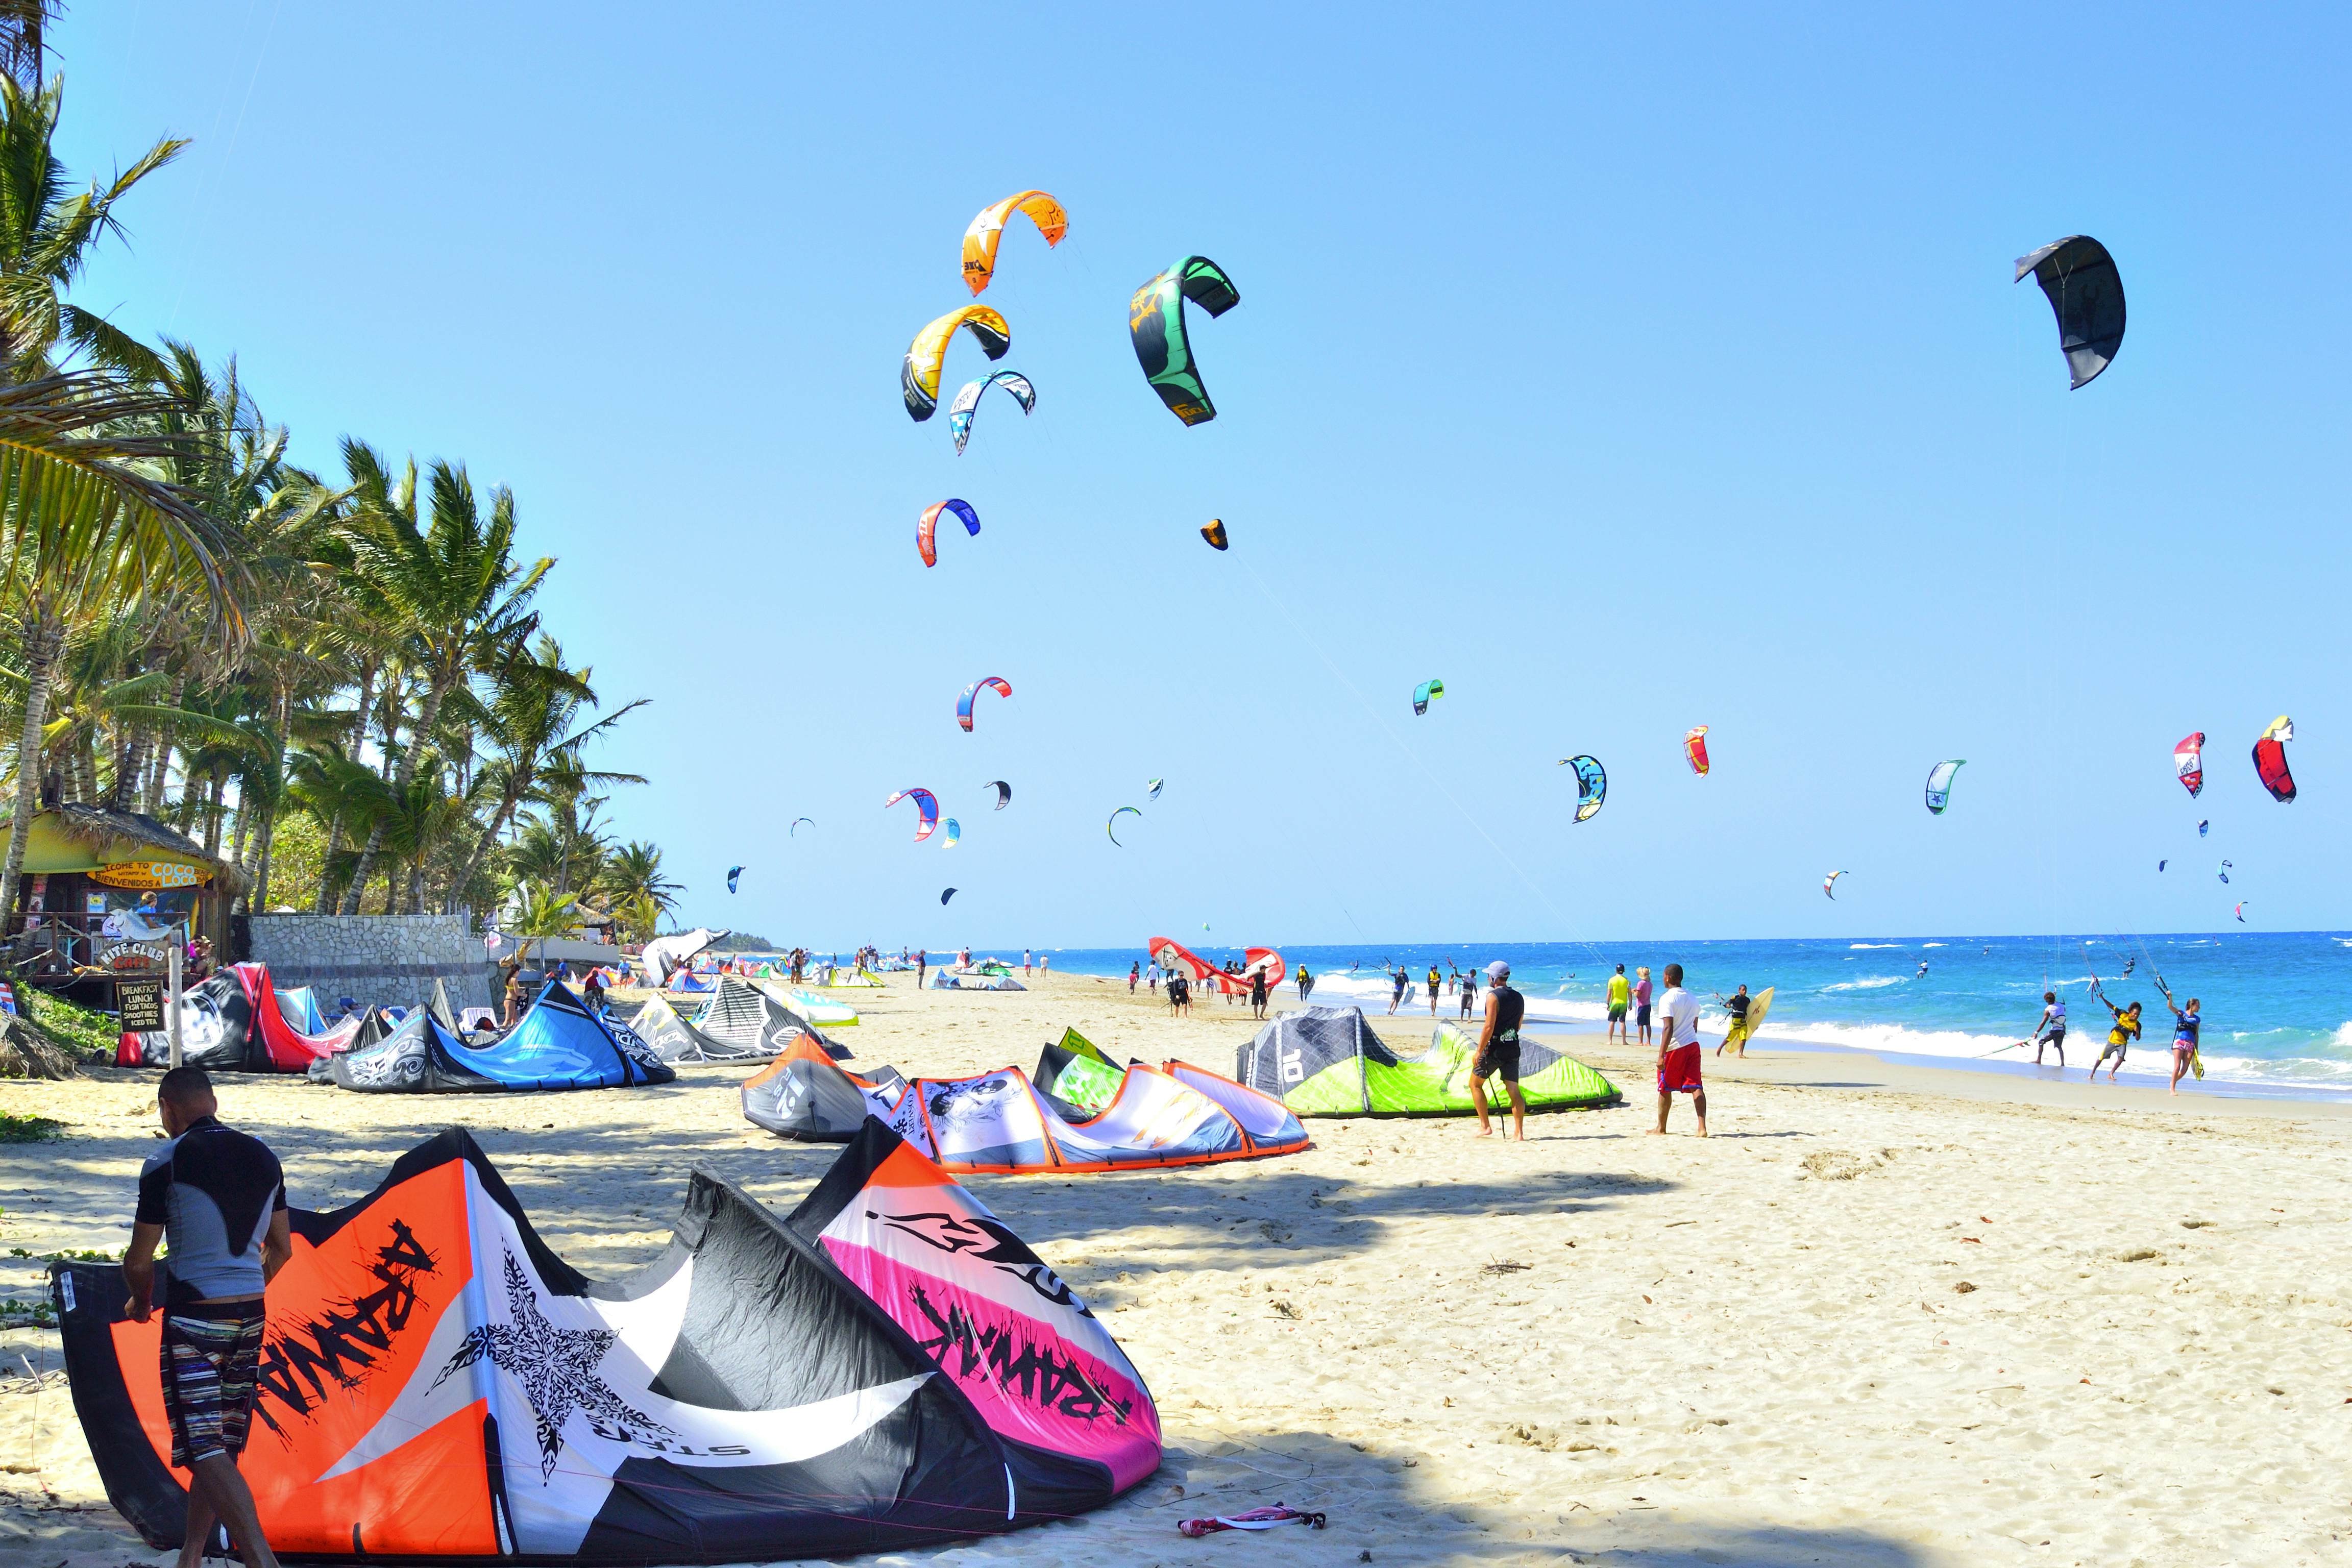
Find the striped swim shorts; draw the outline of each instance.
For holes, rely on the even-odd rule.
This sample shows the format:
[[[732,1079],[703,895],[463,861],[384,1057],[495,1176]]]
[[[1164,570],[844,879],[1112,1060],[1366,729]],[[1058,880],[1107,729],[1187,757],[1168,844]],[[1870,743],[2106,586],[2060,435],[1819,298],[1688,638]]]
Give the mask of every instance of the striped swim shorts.
[[[161,1346],[161,1373],[165,1408],[173,1440],[171,1465],[184,1470],[214,1455],[235,1458],[244,1451],[256,1394],[257,1363],[265,1328],[264,1303],[258,1300],[194,1305],[163,1313]]]

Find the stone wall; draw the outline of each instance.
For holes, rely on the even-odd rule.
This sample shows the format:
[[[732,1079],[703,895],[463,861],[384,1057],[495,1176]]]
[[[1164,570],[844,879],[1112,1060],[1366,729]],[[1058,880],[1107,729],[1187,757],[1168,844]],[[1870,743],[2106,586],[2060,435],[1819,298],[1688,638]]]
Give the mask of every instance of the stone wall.
[[[488,957],[468,911],[453,915],[358,916],[301,914],[254,915],[250,921],[250,957],[270,968],[273,985],[284,990],[312,986],[323,1009],[332,1016],[337,999],[347,995],[364,1005],[403,1005],[429,999],[435,980],[442,980],[453,1006],[495,1006]]]

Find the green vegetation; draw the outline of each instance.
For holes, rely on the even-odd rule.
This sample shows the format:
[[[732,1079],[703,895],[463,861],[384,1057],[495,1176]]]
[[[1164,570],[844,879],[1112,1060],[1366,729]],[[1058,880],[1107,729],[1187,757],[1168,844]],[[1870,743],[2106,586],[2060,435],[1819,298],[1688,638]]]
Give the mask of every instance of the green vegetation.
[[[65,1123],[51,1118],[0,1111],[0,1144],[31,1143],[62,1139],[65,1134]]]
[[[111,1014],[80,1005],[24,986],[18,986],[19,1006],[27,1009],[27,1016],[40,1030],[77,1057],[87,1058],[94,1056],[112,1060],[121,1033]]]

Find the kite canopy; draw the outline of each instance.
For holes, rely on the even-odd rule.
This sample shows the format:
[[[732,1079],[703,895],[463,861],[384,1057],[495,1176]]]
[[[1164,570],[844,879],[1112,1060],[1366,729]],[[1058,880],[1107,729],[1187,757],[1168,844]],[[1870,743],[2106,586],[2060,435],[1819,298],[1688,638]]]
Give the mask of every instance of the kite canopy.
[[[664,1063],[743,1060],[745,1055],[709,1037],[680,1016],[664,997],[657,994],[642,1006],[627,1026]]]
[[[1115,811],[1107,821],[1106,827],[1107,833],[1115,846],[1124,847],[1116,837],[1115,828],[1117,818],[1119,815],[1131,814],[1141,816],[1140,809],[1130,806],[1122,806]]]
[[[1826,896],[1834,900],[1833,886],[1837,879],[1847,873],[1841,869],[1829,874],[1823,882],[1823,889]]]
[[[2230,882],[2229,871],[2233,868],[2233,862],[2225,858],[2221,860],[2217,868],[2217,874],[2221,882],[2226,885]]]
[[[926,788],[910,788],[892,793],[885,801],[886,810],[904,798],[915,801],[919,816],[919,826],[913,841],[920,842],[929,837],[938,826],[940,814],[936,797]]]
[[[1568,759],[1562,759],[1559,764],[1573,767],[1578,781],[1579,794],[1572,821],[1581,823],[1595,816],[1605,802],[1607,781],[1605,771],[1596,759],[1589,755],[1580,755]]]
[[[712,1000],[699,1011],[691,1028],[705,1043],[701,1060],[767,1060],[802,1039],[809,1039],[837,1060],[851,1057],[850,1049],[825,1037],[813,1022],[759,985],[730,975],[721,975]]]
[[[2252,758],[2261,783],[2279,803],[2293,803],[2297,793],[2285,755],[2284,743],[2294,739],[2292,720],[2283,714],[2266,727],[2253,747]]]
[[[2206,739],[2205,732],[2198,731],[2190,734],[2177,743],[2173,752],[2178,778],[2192,798],[2200,795],[2204,780],[2201,760],[2201,750]]]
[[[1013,694],[1010,684],[999,677],[990,676],[976,681],[963,689],[960,696],[957,706],[957,716],[960,726],[967,734],[973,730],[973,706],[977,694],[984,689],[992,689],[1003,699],[1008,699]]]
[[[744,868],[739,865],[730,868],[726,879],[728,889],[731,895],[737,892],[740,877]]]
[[[1417,716],[1425,715],[1432,700],[1444,696],[1444,687],[1442,679],[1433,678],[1416,685],[1412,694],[1412,706]]]
[[[932,973],[931,988],[970,991],[1019,992],[1028,989],[1001,967],[978,967],[971,970],[940,969]]]
[[[334,1081],[340,1088],[365,1092],[444,1093],[559,1090],[633,1087],[670,1082],[676,1075],[628,1026],[601,1020],[561,982],[550,980],[515,1027],[476,1045],[467,1045],[424,1007],[412,1011],[390,1035],[373,1046],[340,1052],[329,1063]]]
[[[950,887],[942,891],[939,902],[944,907],[958,890],[955,887]]]
[[[943,847],[950,848],[956,847],[961,837],[961,826],[957,819],[950,817],[945,819],[946,831],[943,844]]]
[[[1147,783],[1147,799],[1157,801],[1164,786],[1164,778],[1151,778]]]
[[[2125,333],[2126,307],[2118,271],[2105,247],[2092,237],[2074,235],[2018,258],[2014,281],[2033,274],[2053,307],[2070,371],[2072,389],[2079,389],[2102,373],[2116,354]]]
[[[2244,923],[2245,918],[2242,913],[2245,904],[2242,901],[2235,906],[2233,912],[2237,921],[2241,923]]]
[[[962,273],[972,295],[981,295],[991,283],[1003,230],[1014,212],[1029,216],[1050,248],[1066,234],[1068,222],[1066,211],[1055,197],[1040,190],[1026,190],[985,207],[971,220],[962,240]]]
[[[998,797],[993,809],[1002,810],[1008,805],[1013,795],[1008,783],[1000,780],[991,782],[982,787],[992,788],[998,792]]]
[[[1130,339],[1145,375],[1168,408],[1190,427],[1213,419],[1216,416],[1190,351],[1183,305],[1187,300],[1215,319],[1239,302],[1238,289],[1214,263],[1201,256],[1187,257],[1139,288],[1130,300]]]
[[[976,511],[969,503],[959,499],[950,499],[931,505],[925,510],[919,520],[918,537],[919,553],[928,568],[936,564],[936,540],[939,519],[943,511],[952,513],[963,521],[969,536],[975,536],[982,529]]]
[[[1034,412],[1036,395],[1033,384],[1019,373],[1008,370],[995,373],[982,379],[968,383],[959,392],[950,407],[950,430],[957,454],[961,456],[968,442],[978,405],[985,391],[992,386],[1001,386],[1018,402],[1024,416]]]
[[[240,1463],[268,1540],[281,1553],[317,1560],[718,1563],[900,1551],[1057,1520],[1105,1504],[1158,1468],[1160,1424],[1147,1386],[1099,1320],[1003,1222],[884,1126],[866,1121],[808,1198],[786,1219],[702,1170],[692,1173],[670,1246],[643,1271],[595,1286],[551,1250],[487,1155],[464,1130],[444,1131],[405,1153],[370,1195],[338,1212],[290,1211],[295,1254],[272,1282],[252,1441]],[[155,1551],[180,1545],[187,1499],[169,1457],[157,1357],[161,1321],[130,1322],[119,1267],[77,1262],[54,1268],[51,1287],[78,1413],[110,1500]]]
[[[1073,1027],[1066,1027],[1061,1042],[1044,1047],[1033,1082],[1039,1093],[1087,1112],[1098,1111],[1108,1106],[1117,1096],[1125,1070]]]
[[[797,826],[802,823],[807,823],[814,826],[814,819],[803,816],[795,818],[788,830],[788,837],[796,837]]]
[[[1467,1088],[1477,1040],[1448,1022],[1438,1026],[1425,1049],[1392,1048],[1375,1035],[1360,1008],[1321,1005],[1281,1016],[1268,1023],[1251,1042],[1237,1047],[1235,1076],[1242,1083],[1278,1098],[1297,1116],[1398,1116],[1468,1115],[1475,1110]],[[1608,1079],[1587,1065],[1524,1036],[1521,1044],[1521,1089],[1530,1111],[1593,1109],[1618,1103],[1622,1096]]]
[[[1931,814],[1941,815],[1948,806],[1952,785],[1958,768],[1965,765],[1965,759],[1954,759],[1939,763],[1932,769],[1925,790],[1925,802]]]
[[[1018,1066],[960,1079],[914,1079],[899,1096],[869,1096],[873,1114],[947,1169],[1021,1173],[1153,1167],[1223,1162],[1298,1152],[1308,1145],[1303,1127],[1278,1100],[1215,1074],[1176,1061],[1160,1068],[1130,1063],[1108,1102],[1093,1112],[1042,1095]]]
[[[1010,348],[1010,328],[1003,317],[991,308],[968,304],[934,320],[915,335],[902,365],[902,395],[908,415],[917,422],[928,420],[936,410],[943,363],[950,342],[959,327],[968,329],[990,361],[1002,359]]]
[[[1239,973],[1230,973],[1167,937],[1153,936],[1148,942],[1148,952],[1163,971],[1172,973],[1181,965],[1194,980],[1234,995],[1248,992],[1251,973],[1264,970],[1269,988],[1280,985],[1287,974],[1286,964],[1277,950],[1255,946],[1244,949],[1244,963]]]
[[[1220,519],[1213,519],[1200,529],[1201,534],[1212,547],[1221,552],[1227,550],[1229,543],[1229,538],[1224,525]]]
[[[666,984],[673,971],[682,966],[714,942],[729,933],[724,929],[697,928],[692,931],[657,937],[644,945],[639,962],[646,968],[651,984],[657,988]]]
[[[1705,739],[1709,726],[1702,724],[1693,728],[1686,732],[1685,745],[1686,761],[1695,774],[1705,776],[1709,773],[1710,763]]]
[[[183,1063],[215,1071],[303,1073],[348,1047],[359,1035],[362,1021],[355,1016],[321,1033],[304,1032],[289,1018],[280,995],[273,987],[267,965],[248,963],[230,964],[183,994],[182,1025]],[[116,1065],[123,1067],[169,1067],[169,1031],[123,1032],[118,1039]]]
[[[885,1066],[871,1075],[852,1073],[841,1068],[808,1036],[800,1036],[740,1088],[740,1103],[744,1118],[767,1130],[798,1142],[848,1142],[867,1119],[869,1092],[886,1091],[893,1098],[905,1088],[905,1080],[896,1068]]]

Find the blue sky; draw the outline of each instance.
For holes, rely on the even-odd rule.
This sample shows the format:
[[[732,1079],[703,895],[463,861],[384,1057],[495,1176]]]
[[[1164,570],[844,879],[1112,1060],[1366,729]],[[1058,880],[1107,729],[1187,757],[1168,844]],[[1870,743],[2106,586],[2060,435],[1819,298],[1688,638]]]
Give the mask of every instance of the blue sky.
[[[346,431],[515,487],[530,546],[559,556],[549,617],[611,699],[654,698],[604,758],[656,780],[613,803],[623,831],[656,839],[688,889],[682,915],[815,943],[1130,944],[1159,930],[1250,942],[2214,929],[2240,896],[2264,928],[2346,925],[2346,586],[2347,18],[2330,8],[1813,7],[1794,17],[1686,7],[1064,9],[698,6],[658,23],[630,8],[332,6],[78,6],[58,35],[76,166],[100,173],[168,131],[197,144],[142,190],[82,300],[226,354],[316,464]],[[1033,184],[1062,197],[1073,227],[1057,251],[1014,226],[989,293],[1041,398],[1032,419],[992,401],[965,457],[899,406],[898,364],[916,328],[962,301],[959,237],[981,205]],[[1194,338],[1219,418],[1186,430],[1144,384],[1125,337],[1128,293],[1189,252],[1223,264],[1244,298]],[[2049,308],[2011,258],[2076,231],[2112,247],[2132,313],[2115,368],[2070,394]],[[2300,802],[2271,804],[2246,759],[2263,723],[2292,713]],[[910,536],[922,506],[954,494],[984,519],[926,572]],[[934,788],[967,836],[950,852],[879,802],[906,784]],[[1606,809],[1571,826],[1571,752],[1610,767]],[[2206,797],[2189,803],[2170,776],[2175,740],[2211,735]],[[955,694],[990,673],[1015,688],[961,733]],[[1948,815],[1921,807],[1929,766],[1969,758]],[[1714,774],[1686,774],[1680,737],[1709,723]],[[1102,823],[1121,804],[1148,813],[1114,849]],[[1436,674],[1448,696],[1416,720],[1409,690]],[[950,355],[949,389],[984,363],[965,340]],[[1235,542],[1220,556],[1194,531],[1216,515]]]

